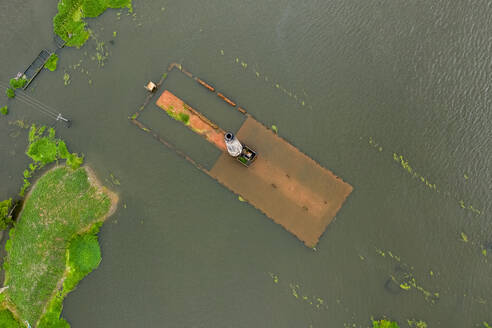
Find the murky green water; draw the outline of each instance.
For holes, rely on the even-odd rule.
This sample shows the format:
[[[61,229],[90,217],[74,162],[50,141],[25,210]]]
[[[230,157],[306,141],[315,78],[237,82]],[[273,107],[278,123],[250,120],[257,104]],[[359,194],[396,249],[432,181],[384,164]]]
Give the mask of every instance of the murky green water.
[[[431,327],[478,327],[484,321],[492,322],[492,248],[485,256],[483,250],[492,242],[491,205],[491,49],[490,31],[492,12],[491,1],[277,1],[268,3],[236,1],[134,1],[135,16],[113,10],[88,23],[109,54],[102,68],[94,59],[97,51],[94,39],[81,49],[62,49],[57,72],[42,72],[29,89],[27,94],[73,119],[73,128],[57,130],[73,151],[83,152],[101,179],[122,196],[119,210],[101,230],[103,260],[99,269],[87,277],[65,301],[64,315],[74,327],[320,327],[368,326],[370,316],[395,318],[405,328],[407,319],[425,320]],[[221,186],[129,123],[127,119],[143,102],[145,82],[158,79],[171,61],[181,62],[186,68],[218,87],[267,125],[276,124],[281,135],[356,188],[322,238],[317,251],[308,250],[298,240]],[[42,48],[53,47],[51,21],[56,12],[56,2],[20,1],[0,3],[0,81],[6,82],[32,60]],[[16,120],[52,124],[49,118],[21,101],[9,101],[10,115],[0,118],[0,199],[13,195],[20,189],[27,158],[24,154],[28,133],[8,123]],[[147,117],[169,138],[188,147],[190,152],[213,162],[203,145],[174,122],[146,112]],[[236,118],[222,113],[220,102],[181,86],[187,84],[174,75],[169,81],[180,95],[197,109],[206,108],[232,126],[237,126]],[[408,291],[384,286],[391,275],[400,279],[404,271],[415,282]],[[70,74],[70,85],[64,86],[63,73]],[[425,292],[440,293],[437,300],[425,296]],[[120,186],[111,181],[111,173],[121,182]],[[0,106],[8,100],[2,95]]]

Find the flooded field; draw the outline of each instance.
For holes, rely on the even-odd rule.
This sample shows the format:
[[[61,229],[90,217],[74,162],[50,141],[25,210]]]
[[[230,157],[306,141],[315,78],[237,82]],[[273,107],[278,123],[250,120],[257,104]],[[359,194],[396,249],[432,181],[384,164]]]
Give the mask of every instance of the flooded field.
[[[133,13],[118,8],[86,21],[93,34],[84,47],[61,49],[56,71],[43,70],[24,93],[9,101],[2,90],[0,106],[8,105],[9,114],[0,118],[0,200],[15,196],[22,186],[23,172],[30,160],[25,154],[29,123],[53,125],[72,151],[82,153],[99,178],[120,196],[119,208],[100,230],[102,261],[98,269],[85,278],[64,302],[63,316],[75,327],[370,327],[370,317],[395,319],[403,327],[412,327],[421,319],[430,327],[485,327],[492,324],[491,124],[492,120],[490,87],[492,42],[490,36],[492,9],[488,1],[465,2],[437,1],[277,1],[268,3],[236,1],[133,1]],[[129,117],[140,107],[148,93],[143,87],[149,80],[158,81],[171,62],[178,62],[240,104],[266,126],[276,125],[278,134],[355,188],[313,251],[248,204],[129,122]],[[3,47],[0,64],[0,87],[20,71],[24,71],[42,49],[54,49],[52,22],[58,1],[20,0],[0,3],[0,40]],[[216,122],[238,128],[242,123],[222,100],[211,98],[199,85],[175,74],[165,81],[172,93]],[[142,120],[152,122],[162,136],[210,166],[220,154],[199,137],[153,107],[142,114]],[[61,113],[72,120],[71,129],[55,122],[48,112]]]

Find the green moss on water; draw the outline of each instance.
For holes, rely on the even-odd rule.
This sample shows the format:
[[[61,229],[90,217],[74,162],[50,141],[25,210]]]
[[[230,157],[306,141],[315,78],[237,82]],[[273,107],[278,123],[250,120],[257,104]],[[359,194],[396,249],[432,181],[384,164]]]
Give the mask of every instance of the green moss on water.
[[[10,80],[9,84],[11,88],[15,90],[16,89],[23,88],[27,83],[27,79],[24,77],[20,77],[18,78],[14,78],[10,79]]]
[[[394,321],[390,321],[385,319],[380,319],[382,320],[373,320],[372,323],[372,327],[375,328],[399,328],[399,327],[398,323]]]
[[[0,113],[3,115],[7,115],[8,113],[8,106],[4,106],[0,108]]]
[[[35,162],[29,165],[30,171],[24,171],[24,182],[19,194],[22,198],[31,184],[29,179],[34,171],[45,166],[46,165],[62,159],[66,160],[66,165],[75,170],[83,163],[83,156],[80,156],[76,153],[70,153],[64,141],[56,138],[55,135],[55,130],[51,127],[47,132],[45,127],[37,127],[32,124],[29,134],[29,145],[26,154]]]
[[[102,218],[108,213],[111,203],[108,196],[91,185],[86,170],[82,168],[75,170],[65,167],[61,167],[50,171],[40,178],[30,196],[26,201],[21,215],[6,244],[5,285],[10,285],[6,292],[8,300],[16,309],[22,320],[27,320],[32,326],[41,318],[39,327],[69,327],[65,321],[59,319],[63,299],[83,277],[95,268],[100,263],[100,252],[95,235]],[[58,281],[65,275],[65,279],[62,290],[57,290]],[[48,309],[41,319],[46,304]]]
[[[14,89],[11,88],[7,88],[6,91],[6,96],[9,98],[13,98],[15,97],[15,93]]]
[[[65,86],[69,85],[71,81],[70,80],[70,76],[69,74],[65,72],[63,76],[64,84]]]
[[[45,134],[45,127],[38,128],[34,125],[30,129],[29,140],[30,143],[26,154],[32,158],[35,163],[39,163],[43,166],[59,159],[65,159],[67,165],[73,169],[77,169],[83,162],[83,156],[79,156],[75,153],[69,153],[67,148],[65,142],[55,137],[55,131],[52,127],[49,131],[47,137]]]
[[[51,71],[55,71],[57,67],[57,63],[59,58],[58,57],[54,52],[53,54],[51,54],[46,63],[44,67]]]
[[[67,46],[81,47],[86,42],[91,33],[87,30],[84,18],[89,17],[96,17],[100,15],[109,8],[128,8],[132,10],[131,0],[60,0],[58,4],[58,12],[53,20],[54,32],[65,41]]]
[[[408,319],[410,320],[407,320],[408,326],[411,328],[427,328],[428,326],[426,322],[419,320],[411,319],[413,320]]]
[[[5,230],[12,222],[12,218],[10,215],[10,211],[12,207],[12,199],[10,198],[8,199],[0,202],[0,230]]]

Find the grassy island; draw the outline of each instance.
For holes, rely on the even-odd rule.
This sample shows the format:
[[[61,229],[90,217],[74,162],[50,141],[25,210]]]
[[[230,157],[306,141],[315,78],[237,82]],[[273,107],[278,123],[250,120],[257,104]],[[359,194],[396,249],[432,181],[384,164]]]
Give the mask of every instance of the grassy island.
[[[117,196],[102,186],[88,167],[81,167],[74,170],[68,167],[58,166],[44,174],[37,182],[27,197],[17,223],[10,233],[10,237],[6,245],[7,255],[5,263],[5,290],[0,294],[3,308],[0,312],[0,319],[11,320],[9,310],[20,323],[30,322],[31,326],[50,328],[70,326],[61,316],[63,298],[76,287],[79,281],[98,266],[101,258],[97,235],[99,228],[106,218],[114,212],[117,202]],[[12,324],[5,327],[16,327]]]

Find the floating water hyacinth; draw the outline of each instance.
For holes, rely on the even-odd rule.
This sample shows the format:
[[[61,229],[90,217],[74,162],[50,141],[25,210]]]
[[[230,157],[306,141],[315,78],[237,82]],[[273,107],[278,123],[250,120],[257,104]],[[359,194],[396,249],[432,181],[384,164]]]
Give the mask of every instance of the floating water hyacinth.
[[[432,183],[425,177],[410,166],[409,162],[403,155],[393,152],[393,160],[398,163],[406,171],[414,178],[418,179],[430,189],[437,192],[440,192],[436,185],[437,184]],[[482,211],[469,204],[465,204],[464,200],[458,200],[459,204],[461,208],[471,211],[475,214],[479,215],[483,214]],[[383,147],[372,137],[368,137],[368,142],[370,146],[376,149],[380,152],[383,152]],[[451,196],[451,192],[443,192],[442,194],[449,196],[457,200],[459,196]],[[465,181],[469,179],[469,175],[464,174]]]
[[[369,137],[369,143],[372,147],[376,148],[379,152],[382,152],[383,151],[383,147],[378,143],[377,143],[373,137]]]
[[[386,258],[390,258],[398,263],[399,267],[401,267],[405,272],[397,278],[393,275],[390,275],[391,281],[398,286],[402,290],[408,291],[414,289],[424,295],[425,300],[433,304],[439,299],[440,295],[438,292],[432,292],[424,288],[418,283],[413,274],[413,267],[403,262],[400,257],[394,254],[390,251],[384,251],[378,248],[375,248],[376,253],[381,256]],[[433,276],[435,274],[431,271]]]
[[[424,176],[414,170],[409,164],[408,160],[406,160],[403,156],[396,153],[393,153],[393,159],[397,162],[399,162],[402,167],[403,168],[410,174],[415,178],[417,178],[426,185],[426,186],[435,191],[438,191],[436,184],[433,184],[428,181]]]
[[[271,272],[269,272],[269,274],[275,284],[277,284],[279,281],[279,275],[277,274],[275,274]]]
[[[466,205],[463,200],[460,200],[459,203],[461,208],[472,211],[474,213],[478,215],[482,214],[481,210],[479,210],[475,208],[471,205]]]
[[[328,307],[325,303],[325,300],[319,297],[306,295],[303,295],[300,288],[299,284],[290,283],[289,286],[290,287],[292,296],[301,301],[308,304],[314,308],[318,310],[323,309],[328,309]]]
[[[408,319],[407,322],[409,327],[412,328],[427,328],[428,326],[426,322],[419,320],[412,319]]]
[[[271,79],[270,79],[265,75],[254,69],[254,71],[256,78],[261,79],[268,83],[273,87],[281,91],[282,93],[291,98],[298,104],[303,107],[307,107],[312,109],[312,106],[308,104],[305,98],[299,97],[297,96],[296,92],[290,91],[284,87],[278,82],[273,81],[270,83]],[[233,58],[233,62],[241,66],[245,71],[248,70],[248,63],[238,57]],[[220,49],[219,52],[223,57],[225,54],[224,49]],[[307,97],[307,93],[303,90],[304,97]]]

